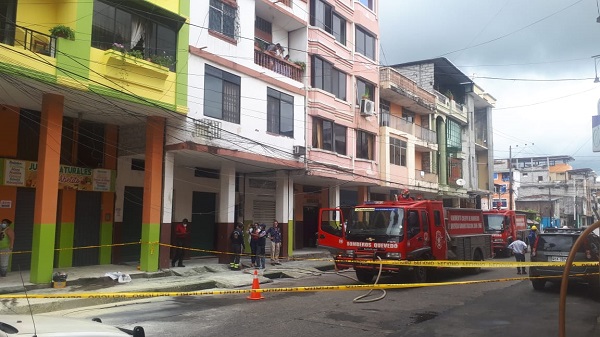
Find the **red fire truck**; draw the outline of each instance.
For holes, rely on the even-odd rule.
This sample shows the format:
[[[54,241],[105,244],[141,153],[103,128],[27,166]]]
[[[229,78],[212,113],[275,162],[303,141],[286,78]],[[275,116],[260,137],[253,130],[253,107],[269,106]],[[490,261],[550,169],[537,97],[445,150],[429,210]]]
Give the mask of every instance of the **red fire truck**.
[[[511,255],[511,251],[507,248],[509,244],[517,238],[524,240],[527,229],[527,219],[525,214],[521,214],[514,210],[500,209],[495,209],[483,212],[485,232],[492,235],[493,249],[496,256],[503,256],[507,257]]]
[[[423,200],[413,200],[409,198],[396,201],[384,201],[368,202],[350,208],[346,220],[340,208],[321,209],[319,220],[318,245],[330,249],[335,258],[337,270],[354,268],[357,277],[361,282],[370,283],[380,268],[380,264],[365,264],[360,261],[398,260],[451,260],[480,261],[491,257],[491,236],[484,233],[482,211],[473,209],[444,209],[441,201]],[[427,278],[427,267],[412,266],[386,265],[384,261],[382,267],[382,272],[393,273],[407,273],[413,282],[425,282]],[[471,272],[477,273],[480,268],[464,268]]]

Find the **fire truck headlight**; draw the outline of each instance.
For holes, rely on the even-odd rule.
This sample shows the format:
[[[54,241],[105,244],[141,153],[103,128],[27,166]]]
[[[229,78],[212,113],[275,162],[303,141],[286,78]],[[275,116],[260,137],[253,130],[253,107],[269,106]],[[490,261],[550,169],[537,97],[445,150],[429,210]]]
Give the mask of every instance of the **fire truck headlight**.
[[[503,242],[503,239],[493,239],[493,242]]]
[[[346,250],[345,252],[345,256],[346,255],[349,257],[354,257],[354,250]]]
[[[401,253],[397,252],[389,252],[386,254],[386,258],[393,259],[401,259]]]

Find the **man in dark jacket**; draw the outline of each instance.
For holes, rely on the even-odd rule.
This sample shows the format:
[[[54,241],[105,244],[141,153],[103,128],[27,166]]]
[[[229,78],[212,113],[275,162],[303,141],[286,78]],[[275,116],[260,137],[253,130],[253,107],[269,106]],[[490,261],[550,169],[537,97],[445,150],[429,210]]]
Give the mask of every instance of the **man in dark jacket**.
[[[244,247],[243,224],[237,223],[233,231],[230,235],[230,240],[232,245],[233,251],[233,260],[230,264],[230,268],[235,269],[240,269],[240,260],[242,251]]]

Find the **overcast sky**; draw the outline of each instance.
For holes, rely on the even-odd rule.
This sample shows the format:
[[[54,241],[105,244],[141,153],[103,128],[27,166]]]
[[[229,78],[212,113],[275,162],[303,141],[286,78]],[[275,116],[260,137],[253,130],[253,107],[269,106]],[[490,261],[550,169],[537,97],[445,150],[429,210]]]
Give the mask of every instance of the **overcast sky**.
[[[591,116],[598,113],[597,104],[600,97],[600,83],[594,83],[595,71],[594,55],[600,54],[600,24],[595,21],[600,15],[596,0],[379,0],[381,44],[380,64],[389,65],[444,56],[497,100],[493,116],[495,158],[508,158],[510,146],[514,157],[557,155],[570,155],[576,159],[571,165],[575,168],[592,168],[600,175],[600,153],[592,152]]]

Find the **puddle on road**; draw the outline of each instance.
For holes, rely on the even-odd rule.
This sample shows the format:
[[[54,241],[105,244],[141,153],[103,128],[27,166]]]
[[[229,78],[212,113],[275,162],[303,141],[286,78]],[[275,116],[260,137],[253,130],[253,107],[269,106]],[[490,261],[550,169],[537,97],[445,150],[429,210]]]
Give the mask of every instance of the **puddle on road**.
[[[411,322],[407,325],[417,324],[437,317],[438,313],[436,312],[428,311],[426,312],[416,313],[410,316]]]

